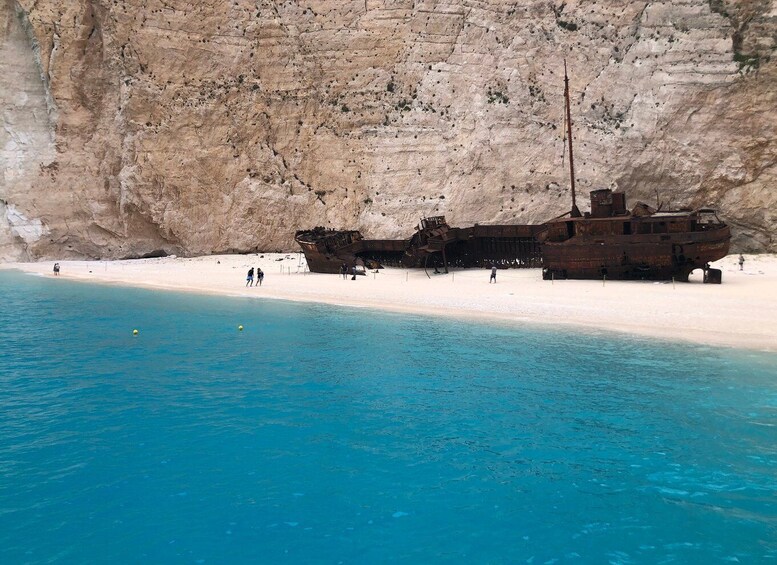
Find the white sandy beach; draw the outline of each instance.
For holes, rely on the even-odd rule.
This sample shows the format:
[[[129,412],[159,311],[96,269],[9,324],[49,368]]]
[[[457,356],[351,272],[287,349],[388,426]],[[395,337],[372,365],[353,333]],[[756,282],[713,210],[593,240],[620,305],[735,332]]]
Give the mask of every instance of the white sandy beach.
[[[777,255],[747,255],[744,272],[740,272],[734,255],[730,256],[713,265],[723,270],[723,285],[701,285],[701,272],[694,272],[689,283],[667,283],[622,281],[542,281],[540,269],[499,270],[496,284],[489,284],[489,270],[458,270],[429,277],[423,271],[388,268],[349,280],[337,275],[313,274],[307,271],[303,256],[296,254],[227,255],[192,258],[167,258],[115,261],[59,261],[63,279],[235,296],[315,302],[432,315],[489,319],[521,325],[532,323],[575,326],[592,330],[611,330],[645,336],[777,352]],[[35,263],[6,263],[0,267],[53,277],[53,260]],[[245,287],[245,272],[252,266],[266,272],[263,287]]]

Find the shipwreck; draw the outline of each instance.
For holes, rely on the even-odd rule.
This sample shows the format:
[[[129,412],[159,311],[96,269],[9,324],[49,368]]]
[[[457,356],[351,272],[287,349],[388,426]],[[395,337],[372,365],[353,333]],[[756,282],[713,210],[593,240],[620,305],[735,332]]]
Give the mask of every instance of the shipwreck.
[[[422,218],[414,234],[407,239],[391,240],[376,240],[364,239],[359,231],[326,229],[322,227],[296,232],[295,239],[304,252],[309,268],[312,272],[329,273],[338,273],[343,263],[348,266],[363,265],[368,267],[391,266],[410,268],[443,269],[446,273],[449,267],[470,268],[498,266],[502,268],[521,267],[542,267],[542,257],[538,233],[545,227],[540,225],[479,225],[463,228],[449,226],[443,216]]]
[[[605,189],[590,192],[591,210],[581,214],[576,203],[575,181],[568,79],[565,65],[565,98],[572,206],[568,212],[539,225],[476,225],[468,227],[451,227],[442,216],[423,218],[413,234],[406,239],[386,240],[365,239],[357,230],[337,230],[320,227],[296,232],[295,239],[303,249],[310,271],[322,273],[338,273],[342,267],[364,266],[374,268],[383,266],[414,267],[447,271],[451,267],[542,268],[543,279],[632,279],[687,281],[692,270],[703,269],[705,282],[721,283],[721,270],[710,268],[709,263],[725,257],[729,252],[730,230],[711,208],[668,211],[637,203],[632,210],[627,210],[625,193]]]

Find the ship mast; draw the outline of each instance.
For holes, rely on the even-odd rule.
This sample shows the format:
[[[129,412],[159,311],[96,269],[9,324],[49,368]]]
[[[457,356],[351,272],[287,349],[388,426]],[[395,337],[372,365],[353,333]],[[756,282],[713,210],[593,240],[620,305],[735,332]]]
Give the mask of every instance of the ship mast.
[[[580,217],[581,214],[576,204],[575,179],[572,140],[572,127],[569,90],[569,80],[567,74],[566,60],[564,60],[565,78],[565,93],[566,111],[567,133],[569,150],[570,177],[572,200],[572,207],[570,213],[570,217]]]

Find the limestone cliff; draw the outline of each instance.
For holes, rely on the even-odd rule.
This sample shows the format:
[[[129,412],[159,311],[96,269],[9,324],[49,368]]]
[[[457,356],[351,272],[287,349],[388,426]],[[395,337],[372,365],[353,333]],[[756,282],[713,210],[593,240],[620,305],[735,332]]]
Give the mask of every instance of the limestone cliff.
[[[125,257],[161,250],[177,254],[292,249],[295,229],[317,225],[359,229],[373,238],[408,235],[420,216],[443,213],[452,224],[539,222],[566,211],[570,204],[563,138],[563,58],[568,61],[572,93],[578,187],[584,200],[588,189],[615,186],[626,191],[629,201],[663,202],[673,207],[713,205],[733,227],[735,249],[776,251],[777,103],[777,3],[766,0],[583,1],[446,0],[229,0],[0,0],[0,100],[4,122],[0,134],[0,259],[33,259],[58,256]]]

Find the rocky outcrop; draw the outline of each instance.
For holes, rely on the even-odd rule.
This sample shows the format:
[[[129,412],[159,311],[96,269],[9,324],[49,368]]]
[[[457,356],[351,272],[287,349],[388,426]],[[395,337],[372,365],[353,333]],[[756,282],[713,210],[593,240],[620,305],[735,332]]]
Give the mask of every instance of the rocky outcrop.
[[[777,40],[777,6],[768,1],[699,0],[582,2],[445,0],[320,0],[316,2],[140,0],[0,0],[0,89],[4,122],[0,137],[0,258],[13,259],[72,256],[123,257],[158,251],[181,254],[293,249],[293,231],[317,225],[360,229],[368,237],[406,236],[420,216],[443,213],[452,224],[539,222],[566,211],[570,204],[563,136],[563,58],[567,59],[573,97],[576,175],[582,201],[588,189],[613,186],[625,190],[630,201],[662,202],[673,207],[713,205],[734,228],[734,249],[776,251],[777,169],[777,64],[772,60]]]

